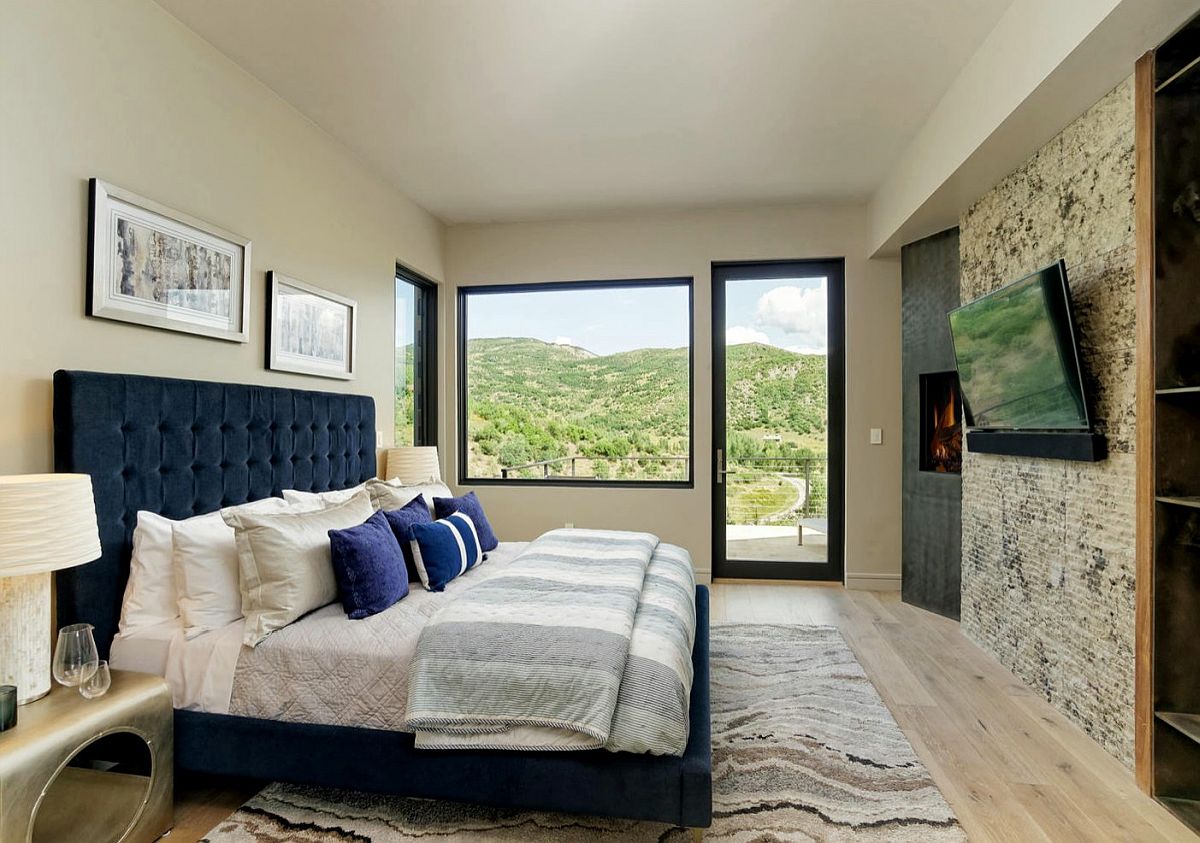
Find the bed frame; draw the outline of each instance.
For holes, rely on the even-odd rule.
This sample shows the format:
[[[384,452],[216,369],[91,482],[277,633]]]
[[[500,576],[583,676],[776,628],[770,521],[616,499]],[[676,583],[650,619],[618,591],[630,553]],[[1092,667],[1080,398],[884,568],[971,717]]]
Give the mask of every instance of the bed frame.
[[[138,510],[147,510],[172,518],[183,518],[274,495],[287,488],[316,492],[350,487],[376,475],[375,408],[371,397],[299,390],[90,372],[60,371],[54,374],[55,466],[58,471],[90,474],[94,485],[102,551],[100,560],[56,573],[58,624],[93,623],[98,647],[105,658],[117,629]],[[703,828],[711,825],[711,760],[708,590],[699,585],[689,743],[681,758],[598,751],[567,752],[437,751],[415,749],[412,734],[361,728],[303,724],[181,710],[175,712],[175,759],[180,770],[475,803],[509,808],[571,812]]]

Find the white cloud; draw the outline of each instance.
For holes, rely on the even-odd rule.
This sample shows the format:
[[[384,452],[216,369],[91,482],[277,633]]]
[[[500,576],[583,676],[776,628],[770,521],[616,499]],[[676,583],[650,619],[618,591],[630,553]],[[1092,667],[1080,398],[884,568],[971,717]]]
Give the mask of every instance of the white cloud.
[[[771,344],[770,338],[764,332],[744,326],[739,325],[728,328],[726,334],[726,346],[752,343]]]
[[[553,344],[557,345],[568,346],[573,346],[574,344],[573,340],[569,337],[565,336],[558,336],[553,340]]]
[[[789,339],[794,341],[786,348],[799,353],[825,353],[827,349],[827,337],[826,282],[823,278],[818,288],[808,288],[793,286],[783,286],[774,288],[761,296],[756,307],[756,323],[765,327],[775,327],[789,334]]]

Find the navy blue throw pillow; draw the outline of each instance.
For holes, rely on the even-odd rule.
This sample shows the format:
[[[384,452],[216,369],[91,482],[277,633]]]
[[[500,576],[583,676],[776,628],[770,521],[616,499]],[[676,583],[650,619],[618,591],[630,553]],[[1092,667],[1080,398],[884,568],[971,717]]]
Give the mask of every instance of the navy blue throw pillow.
[[[410,582],[418,577],[411,547],[413,524],[432,523],[433,519],[422,495],[417,495],[411,502],[396,510],[386,510],[382,513],[390,526],[402,550]]]
[[[455,513],[446,518],[431,523],[414,525],[412,545],[416,566],[421,582],[427,590],[437,592],[443,591],[447,583],[483,561],[484,557],[479,545],[476,529],[469,516],[464,513]]]
[[[439,519],[444,519],[455,512],[461,512],[469,516],[477,531],[481,550],[486,553],[496,549],[499,542],[474,491],[463,496],[454,498],[434,498],[435,516]]]
[[[361,619],[383,611],[407,595],[409,590],[409,579],[401,549],[387,520],[382,513],[377,512],[362,524],[349,529],[328,531],[332,561],[344,610],[351,619]]]

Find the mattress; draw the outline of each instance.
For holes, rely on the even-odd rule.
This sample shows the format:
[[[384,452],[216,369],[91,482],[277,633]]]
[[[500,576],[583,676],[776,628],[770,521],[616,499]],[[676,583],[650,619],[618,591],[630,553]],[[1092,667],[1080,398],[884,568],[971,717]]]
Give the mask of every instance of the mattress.
[[[189,640],[185,637],[181,619],[176,619],[115,636],[110,651],[110,666],[116,669],[153,673],[165,677],[171,688],[174,708],[226,713],[242,634],[243,621],[239,620],[222,629],[211,631]]]
[[[138,629],[128,633],[118,633],[112,642],[109,659],[110,665],[113,669],[150,673],[165,677],[171,642],[181,630],[181,622],[177,619]]]

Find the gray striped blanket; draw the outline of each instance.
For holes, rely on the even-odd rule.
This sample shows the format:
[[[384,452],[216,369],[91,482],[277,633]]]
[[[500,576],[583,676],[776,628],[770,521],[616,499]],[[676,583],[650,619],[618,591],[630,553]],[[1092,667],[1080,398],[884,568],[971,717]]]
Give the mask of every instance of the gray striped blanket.
[[[663,544],[647,533],[563,529],[545,533],[503,572],[471,589],[438,612],[422,631],[409,676],[407,722],[419,747],[537,750],[578,750],[604,747],[610,750],[682,755],[687,742],[692,647],[695,633],[695,587],[690,556],[683,548]]]

